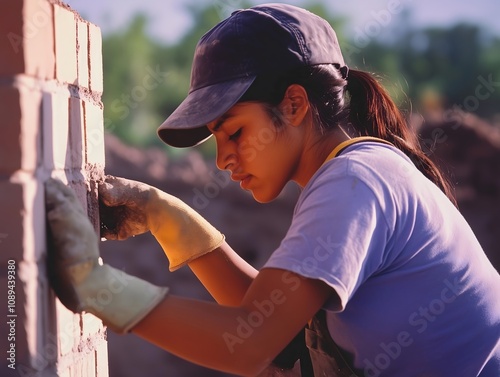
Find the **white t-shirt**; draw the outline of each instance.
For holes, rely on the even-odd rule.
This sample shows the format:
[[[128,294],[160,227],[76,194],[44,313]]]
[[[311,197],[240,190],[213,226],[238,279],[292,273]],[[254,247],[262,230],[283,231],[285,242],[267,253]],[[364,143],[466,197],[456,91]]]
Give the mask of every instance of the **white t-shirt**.
[[[340,308],[333,300],[325,305],[330,333],[335,342],[351,356],[354,366],[367,377],[388,376],[469,376],[500,377],[500,276],[489,261],[465,219],[437,186],[424,177],[401,151],[391,146],[375,142],[365,142],[348,146],[341,155],[325,163],[315,174],[300,195],[289,231],[279,247],[264,266],[289,270],[306,277],[322,280],[334,289],[340,298]]]

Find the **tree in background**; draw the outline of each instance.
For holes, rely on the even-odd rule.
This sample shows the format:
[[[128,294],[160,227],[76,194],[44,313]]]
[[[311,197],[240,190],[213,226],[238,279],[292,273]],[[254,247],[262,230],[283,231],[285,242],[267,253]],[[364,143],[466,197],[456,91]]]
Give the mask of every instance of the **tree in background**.
[[[484,118],[492,118],[499,113],[500,87],[500,38],[488,35],[476,25],[458,24],[448,28],[408,29],[398,30],[398,37],[391,43],[373,41],[358,57],[357,64],[363,64],[359,57],[370,62],[370,69],[384,74],[388,77],[399,77],[400,82],[405,82],[406,93],[417,107],[424,111],[430,107],[443,109],[457,106],[465,111],[472,112]],[[484,91],[477,93],[477,86],[484,85],[485,81],[490,83]]]
[[[322,3],[312,3],[305,7],[328,20],[337,31],[348,65],[379,74],[397,102],[403,104],[407,97],[418,110],[441,109],[456,106],[490,119],[500,112],[498,106],[500,99],[500,41],[499,36],[491,36],[475,25],[460,24],[447,28],[412,29],[405,13],[379,38],[368,38],[361,44],[360,38],[343,32],[347,21],[331,15]],[[103,96],[105,124],[106,130],[115,134],[128,144],[141,147],[160,145],[165,148],[156,135],[156,129],[184,98],[188,91],[192,57],[197,41],[209,29],[220,21],[222,16],[220,7],[210,6],[202,8],[190,6],[194,26],[174,45],[166,45],[152,39],[147,33],[147,18],[139,14],[125,31],[106,36],[103,41],[104,75],[105,90]],[[206,143],[201,148],[202,153],[213,154],[213,144]],[[486,92],[481,92],[478,99],[477,86],[485,82],[490,82]],[[179,150],[166,148],[174,156]],[[244,8],[250,4],[240,3],[240,7]],[[392,38],[383,39],[388,33]]]

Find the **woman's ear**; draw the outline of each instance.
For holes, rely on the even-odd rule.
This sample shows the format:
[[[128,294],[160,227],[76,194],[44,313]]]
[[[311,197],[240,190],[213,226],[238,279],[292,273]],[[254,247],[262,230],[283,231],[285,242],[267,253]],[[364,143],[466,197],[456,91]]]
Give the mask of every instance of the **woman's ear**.
[[[280,105],[283,114],[287,120],[289,124],[295,126],[299,126],[303,121],[307,114],[309,110],[309,102],[307,93],[305,89],[301,85],[293,84],[288,87],[286,91],[283,99]]]

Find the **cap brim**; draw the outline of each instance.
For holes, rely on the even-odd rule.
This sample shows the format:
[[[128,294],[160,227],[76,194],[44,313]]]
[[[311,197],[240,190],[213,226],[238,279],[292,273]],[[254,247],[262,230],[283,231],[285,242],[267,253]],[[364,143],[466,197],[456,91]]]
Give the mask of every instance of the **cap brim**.
[[[201,143],[210,137],[211,133],[208,129],[206,125],[221,116],[234,106],[255,80],[255,75],[220,83],[201,88],[191,92],[187,97],[167,119],[162,124],[158,129],[158,136],[167,144],[176,147],[190,147]]]

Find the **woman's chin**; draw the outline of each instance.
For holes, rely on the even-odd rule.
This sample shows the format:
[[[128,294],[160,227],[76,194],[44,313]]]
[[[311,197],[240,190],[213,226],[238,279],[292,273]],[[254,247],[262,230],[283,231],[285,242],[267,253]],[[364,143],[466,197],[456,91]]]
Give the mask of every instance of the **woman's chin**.
[[[254,188],[252,189],[247,189],[247,191],[250,191],[255,201],[259,202],[260,203],[268,203],[276,199],[280,192],[276,193],[270,192]]]

